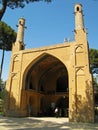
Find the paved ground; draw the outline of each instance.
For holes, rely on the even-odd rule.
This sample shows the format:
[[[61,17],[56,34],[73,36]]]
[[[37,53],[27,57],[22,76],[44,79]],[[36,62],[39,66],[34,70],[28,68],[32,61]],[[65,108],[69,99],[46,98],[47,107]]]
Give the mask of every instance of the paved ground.
[[[33,117],[21,118],[12,118],[2,117],[1,115],[0,120],[0,130],[98,130],[98,123],[91,124],[87,123],[70,123],[68,122],[68,118],[57,118],[53,117],[52,119],[52,117],[38,118]]]

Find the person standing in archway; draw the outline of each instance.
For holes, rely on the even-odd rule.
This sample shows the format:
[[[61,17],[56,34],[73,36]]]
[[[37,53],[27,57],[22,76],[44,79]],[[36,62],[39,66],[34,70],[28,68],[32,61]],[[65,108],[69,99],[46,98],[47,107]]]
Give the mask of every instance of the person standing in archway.
[[[55,109],[55,114],[57,118],[59,115],[59,110],[57,106]]]

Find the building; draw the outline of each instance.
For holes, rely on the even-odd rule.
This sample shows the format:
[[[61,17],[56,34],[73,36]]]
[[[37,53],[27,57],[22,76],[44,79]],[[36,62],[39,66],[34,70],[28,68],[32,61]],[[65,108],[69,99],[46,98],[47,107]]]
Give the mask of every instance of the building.
[[[24,39],[24,33],[25,21],[23,18],[19,19],[17,37],[16,41],[13,45],[11,59],[10,67],[10,71],[7,82],[6,86],[7,96],[5,114],[9,116],[28,116],[29,113],[31,117],[32,116],[39,116],[39,115],[43,116],[44,114],[48,116],[52,115],[52,107],[56,106],[60,108],[63,114],[60,116],[65,116],[66,110],[69,117],[69,121],[76,122],[94,122],[94,108],[93,95],[92,80],[92,76],[90,72],[88,47],[87,34],[84,24],[82,8],[82,4],[76,4],[74,8],[75,20],[74,41],[72,42],[68,41],[60,44],[33,49],[25,50]]]

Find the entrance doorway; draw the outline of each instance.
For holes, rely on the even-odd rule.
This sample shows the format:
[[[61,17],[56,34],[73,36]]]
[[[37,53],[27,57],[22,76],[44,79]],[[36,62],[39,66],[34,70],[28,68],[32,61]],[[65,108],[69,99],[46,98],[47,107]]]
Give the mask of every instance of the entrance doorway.
[[[63,97],[59,97],[56,103],[56,107],[58,108],[58,116],[63,117],[68,117],[69,105],[69,97],[67,96],[61,96]]]
[[[65,109],[69,110],[68,109],[69,105],[69,85],[68,80],[69,82],[68,75],[68,74],[66,66],[57,58],[48,54],[45,54],[39,57],[38,58],[35,63],[31,64],[31,66],[27,74],[26,79],[25,88],[27,92],[27,96],[28,98],[32,96],[35,102],[32,106],[32,115],[41,116],[55,116],[54,111],[56,107],[60,107],[58,108],[61,109],[61,113],[63,113],[59,116],[64,116],[62,117],[68,116],[68,112],[64,112],[66,111]]]

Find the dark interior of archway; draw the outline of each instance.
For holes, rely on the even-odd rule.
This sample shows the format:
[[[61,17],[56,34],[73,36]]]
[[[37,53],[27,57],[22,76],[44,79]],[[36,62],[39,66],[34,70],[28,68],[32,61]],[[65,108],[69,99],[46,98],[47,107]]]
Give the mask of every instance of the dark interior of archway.
[[[26,87],[24,88],[28,89],[32,89],[35,90],[39,93],[43,93],[48,95],[52,95],[56,93],[56,94],[59,93],[64,93],[63,96],[63,98],[65,93],[69,94],[68,93],[68,74],[67,70],[65,66],[61,61],[54,57],[50,55],[46,54],[46,55],[42,57],[34,64],[32,66],[28,72],[26,79]],[[54,79],[56,83],[55,89],[56,87],[55,91],[52,90],[46,91],[46,85],[44,85],[44,81],[45,83],[47,80],[47,85],[48,83],[48,79],[53,76],[55,77]],[[33,79],[35,77],[37,77],[38,81],[38,85],[36,89]],[[50,80],[49,82],[51,82]],[[68,102],[67,103],[68,105]]]

